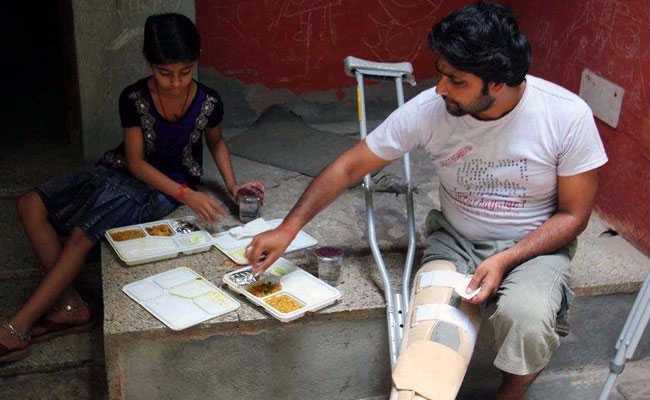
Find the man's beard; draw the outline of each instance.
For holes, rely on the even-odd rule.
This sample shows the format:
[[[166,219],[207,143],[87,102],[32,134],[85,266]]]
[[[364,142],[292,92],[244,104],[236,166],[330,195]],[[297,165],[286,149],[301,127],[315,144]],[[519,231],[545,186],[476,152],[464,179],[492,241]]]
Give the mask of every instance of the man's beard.
[[[480,94],[482,95],[466,106],[462,106],[458,103],[444,96],[442,97],[445,101],[446,110],[453,116],[460,117],[469,114],[475,116],[491,107],[495,100],[496,99],[488,94]]]
[[[481,91],[480,96],[466,106],[462,106],[458,103],[443,96],[447,111],[452,115],[458,117],[468,114],[478,118],[477,115],[491,107],[495,100],[495,98],[490,95],[488,84],[484,82]]]

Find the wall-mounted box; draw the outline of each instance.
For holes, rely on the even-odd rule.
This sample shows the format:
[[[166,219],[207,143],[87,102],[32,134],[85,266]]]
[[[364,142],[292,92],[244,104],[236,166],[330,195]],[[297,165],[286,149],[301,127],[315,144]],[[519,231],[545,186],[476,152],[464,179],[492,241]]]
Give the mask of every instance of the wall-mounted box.
[[[592,110],[595,117],[600,119],[610,126],[614,128],[618,126],[622,103],[625,90],[621,87],[597,75],[588,69],[583,69],[579,92],[579,96],[588,103]]]

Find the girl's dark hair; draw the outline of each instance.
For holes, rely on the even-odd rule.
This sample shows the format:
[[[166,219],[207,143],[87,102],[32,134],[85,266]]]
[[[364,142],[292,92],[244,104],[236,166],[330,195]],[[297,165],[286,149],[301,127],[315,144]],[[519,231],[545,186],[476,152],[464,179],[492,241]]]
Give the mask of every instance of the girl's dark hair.
[[[168,13],[149,16],[146,21],[144,29],[144,36],[143,53],[146,59],[150,64],[157,65],[196,61],[198,59],[200,51],[200,38],[195,25],[189,18],[183,15],[174,13]]]
[[[479,2],[454,12],[435,25],[429,35],[429,42],[432,49],[444,57],[452,66],[463,71],[471,73],[482,78],[485,84],[490,82],[505,83],[510,86],[516,86],[524,80],[531,62],[531,47],[525,35],[519,31],[517,21],[511,9],[498,4]]]

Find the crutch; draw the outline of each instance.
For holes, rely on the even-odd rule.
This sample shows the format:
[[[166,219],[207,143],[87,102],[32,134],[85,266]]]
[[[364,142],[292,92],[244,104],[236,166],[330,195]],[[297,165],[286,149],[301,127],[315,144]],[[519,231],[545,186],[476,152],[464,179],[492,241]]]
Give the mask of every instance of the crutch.
[[[617,341],[615,346],[616,352],[615,356],[610,362],[610,371],[598,400],[607,400],[617,377],[623,372],[626,362],[631,359],[650,319],[650,272],[645,279],[632,307]]]
[[[384,261],[379,248],[376,236],[373,203],[373,181],[368,173],[364,178],[363,186],[364,188],[367,216],[368,234],[372,255],[378,267],[383,282],[386,307],[391,367],[394,367],[397,360],[403,334],[404,317],[408,311],[409,293],[409,282],[414,260],[416,243],[414,208],[413,201],[413,187],[411,183],[410,162],[408,153],[403,156],[406,202],[409,240],[407,254],[402,277],[402,289],[401,294],[392,288]],[[349,56],[344,61],[345,70],[348,75],[356,77],[357,85],[357,107],[361,138],[364,139],[367,135],[366,117],[365,110],[364,77],[371,79],[394,80],[396,88],[398,108],[404,104],[403,79],[415,86],[412,66],[409,62],[395,63],[383,63],[369,61]]]

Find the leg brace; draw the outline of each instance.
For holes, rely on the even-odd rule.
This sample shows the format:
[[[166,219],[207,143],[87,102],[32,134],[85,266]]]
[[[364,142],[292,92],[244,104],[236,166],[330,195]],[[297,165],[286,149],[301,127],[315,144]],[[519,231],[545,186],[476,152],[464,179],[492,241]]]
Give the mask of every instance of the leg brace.
[[[416,274],[411,295],[411,305],[404,329],[404,336],[399,357],[393,372],[393,387],[390,400],[453,400],[458,393],[472,355],[480,323],[479,307],[461,300],[447,278],[457,273],[454,264],[448,261],[437,260],[426,263]]]

